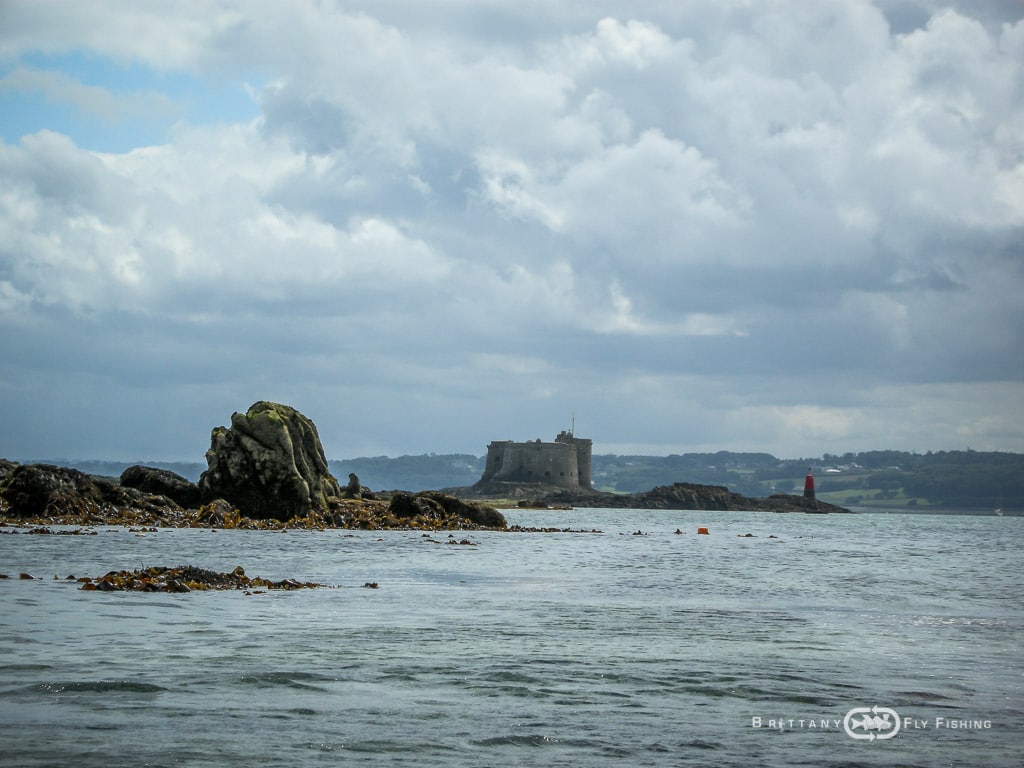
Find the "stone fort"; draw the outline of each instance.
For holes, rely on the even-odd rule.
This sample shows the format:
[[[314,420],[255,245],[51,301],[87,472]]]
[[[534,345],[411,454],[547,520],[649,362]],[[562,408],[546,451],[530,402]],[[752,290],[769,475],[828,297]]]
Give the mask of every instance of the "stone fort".
[[[591,470],[592,440],[578,438],[571,432],[562,430],[553,442],[543,442],[539,439],[531,442],[496,441],[489,443],[485,471],[479,483],[496,482],[547,484],[563,488],[591,489]]]

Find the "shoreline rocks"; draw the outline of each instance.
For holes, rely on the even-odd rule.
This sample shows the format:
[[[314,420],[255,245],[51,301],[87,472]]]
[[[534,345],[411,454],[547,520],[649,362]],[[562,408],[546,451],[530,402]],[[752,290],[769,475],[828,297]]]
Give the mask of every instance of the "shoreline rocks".
[[[443,491],[461,498],[478,499],[500,498],[517,501],[517,506],[560,508],[582,506],[599,508],[640,509],[799,512],[820,514],[831,513],[849,513],[848,509],[824,502],[793,495],[778,494],[765,498],[752,498],[730,491],[727,487],[678,482],[668,486],[660,486],[645,492],[633,494],[619,494],[590,490],[569,490],[534,484],[498,483],[491,482],[463,488],[448,488]]]
[[[484,504],[469,502],[435,492],[407,495],[424,497],[423,509],[403,512],[383,498],[368,498],[364,488],[363,499],[328,498],[326,511],[315,511],[283,520],[275,518],[259,519],[246,516],[233,504],[220,497],[202,504],[182,506],[167,496],[121,485],[117,479],[89,475],[75,469],[42,464],[19,464],[0,459],[0,525],[31,526],[63,525],[86,526],[123,526],[130,529],[191,528],[264,530],[391,529],[432,531],[449,530],[507,530],[505,519],[497,510]],[[148,472],[132,474],[149,477]],[[400,494],[389,494],[392,500]]]
[[[0,512],[19,518],[64,518],[73,519],[102,518],[123,510],[132,510],[138,514],[165,517],[181,510],[180,506],[167,497],[121,486],[117,480],[90,475],[74,469],[44,464],[14,465],[0,484]]]
[[[353,499],[329,497],[325,511],[312,511],[283,520],[276,518],[253,518],[222,497],[199,504],[181,505],[167,495],[121,484],[117,479],[90,475],[74,469],[43,464],[22,465],[0,459],[0,522],[27,525],[122,525],[128,527],[210,528],[279,530],[286,529],[320,529],[513,530],[493,503],[459,494],[466,489],[447,489],[440,491],[378,493],[372,498]],[[537,487],[520,489],[518,506],[529,508],[570,509],[575,507],[786,512],[817,514],[850,512],[844,508],[794,495],[777,495],[762,499],[745,497],[724,487],[677,483],[636,495],[560,490],[537,495]],[[168,478],[139,469],[129,474],[129,482],[148,488],[168,490],[183,500],[194,498],[197,487],[179,476]],[[515,500],[510,493],[501,498]]]
[[[236,412],[231,415],[231,427],[214,427],[206,456],[208,467],[196,484],[171,471],[138,465],[126,468],[119,478],[101,477],[69,468],[43,464],[20,464],[0,458],[0,523],[9,520],[33,524],[107,525],[271,529],[294,528],[317,529],[332,528],[449,530],[466,529],[510,530],[503,515],[486,501],[497,498],[532,507],[569,508],[574,506],[693,510],[732,510],[820,513],[849,512],[845,508],[798,496],[778,495],[763,499],[748,498],[722,487],[679,483],[638,494],[618,494],[535,484],[492,481],[438,491],[371,493],[353,473],[343,489],[331,473],[314,423],[290,406],[259,400],[243,414]]]

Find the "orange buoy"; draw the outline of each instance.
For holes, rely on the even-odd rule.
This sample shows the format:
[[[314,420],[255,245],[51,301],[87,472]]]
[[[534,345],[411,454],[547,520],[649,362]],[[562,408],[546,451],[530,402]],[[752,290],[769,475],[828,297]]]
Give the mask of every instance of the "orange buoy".
[[[697,533],[703,535],[709,535],[709,529],[706,527],[698,527]]]

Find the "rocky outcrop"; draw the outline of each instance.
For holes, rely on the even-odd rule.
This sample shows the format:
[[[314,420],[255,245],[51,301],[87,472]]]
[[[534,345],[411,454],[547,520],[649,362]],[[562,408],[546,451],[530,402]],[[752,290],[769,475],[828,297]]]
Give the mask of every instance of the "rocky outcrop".
[[[849,512],[844,508],[796,495],[777,494],[766,498],[751,498],[729,491],[725,486],[714,486],[685,483],[676,483],[670,486],[662,486],[634,496],[641,507],[652,509],[682,509],[705,510],[801,512],[816,513]]]
[[[303,517],[313,512],[326,513],[329,509],[328,499],[342,495],[338,482],[330,473],[315,424],[290,406],[261,401],[252,405],[245,414],[233,413],[230,428],[215,427],[211,435],[211,446],[206,455],[208,468],[200,478],[199,487],[203,500],[224,498],[237,507],[244,515],[257,519],[287,520],[294,517]]]
[[[388,511],[397,518],[401,519],[422,518],[433,520],[441,520],[445,514],[443,506],[434,501],[415,494],[403,492],[396,492],[392,496],[388,505]]]
[[[495,508],[482,503],[463,500],[440,492],[427,491],[414,494],[399,492],[393,495],[389,504],[389,511],[397,518],[413,518],[418,517],[432,520],[463,519],[482,527],[503,529],[507,527],[507,522],[502,514]]]
[[[419,495],[433,500],[440,504],[449,514],[468,520],[477,525],[490,528],[507,528],[507,522],[503,515],[494,507],[482,503],[463,500],[453,496],[434,491],[426,491]]]
[[[135,465],[125,469],[120,476],[120,484],[124,487],[137,489],[152,494],[157,494],[165,496],[184,508],[197,507],[200,502],[200,493],[198,485],[171,471],[157,468]]]
[[[812,513],[849,512],[845,508],[819,501],[791,495],[776,495],[766,498],[752,498],[730,491],[727,487],[684,483],[657,487],[649,491],[633,494],[617,494],[584,489],[576,490],[559,489],[533,484],[492,483],[483,488],[480,484],[466,488],[445,489],[445,492],[464,498],[498,498],[529,502],[550,507],[581,506],[600,508],[748,511],[801,512]]]
[[[349,473],[348,478],[348,482],[343,492],[343,497],[349,499],[363,499],[364,493],[369,489],[364,489],[361,484],[358,477],[355,473]],[[372,499],[372,494],[367,496]]]
[[[636,494],[637,500],[646,508],[654,509],[739,510],[750,510],[755,500],[730,491],[725,486],[715,486],[686,483],[675,483],[670,486],[661,486],[644,493]]]
[[[776,512],[801,512],[813,514],[836,513],[849,513],[849,509],[815,499],[810,499],[800,496],[785,494],[775,494],[764,499],[760,499],[761,505],[760,509]]]
[[[76,580],[82,585],[79,589],[87,591],[125,591],[186,593],[196,590],[220,590],[237,589],[241,590],[270,589],[290,590],[304,588],[318,588],[326,585],[313,582],[302,582],[292,579],[273,581],[259,577],[249,578],[242,567],[238,565],[231,573],[221,573],[193,566],[165,567],[156,566],[132,571],[111,571],[99,578],[82,577]]]
[[[472,486],[457,488],[441,488],[442,492],[462,498],[523,500],[536,501],[543,498],[561,496],[576,498],[586,497],[600,493],[595,491],[583,489],[568,489],[544,483],[526,483],[490,480],[481,480]]]
[[[101,517],[120,510],[162,516],[167,516],[181,511],[179,505],[165,496],[123,487],[116,480],[86,474],[75,469],[44,464],[14,465],[0,485],[0,498],[4,503],[6,514],[16,518],[90,518]]]
[[[236,505],[222,498],[216,498],[199,506],[181,507],[166,495],[153,493],[121,484],[118,479],[87,474],[76,469],[42,464],[22,465],[0,459],[0,525],[111,525],[155,531],[159,527],[263,530],[345,528],[371,530],[401,529],[426,531],[483,529],[508,530],[505,518],[493,507],[432,492],[418,494],[392,493],[391,504],[364,491],[360,500],[328,496],[328,511],[318,514],[303,513],[285,520],[272,517],[255,519],[242,513]],[[143,478],[153,478],[148,472],[131,472],[126,479],[143,485]],[[32,532],[51,533],[48,528]]]

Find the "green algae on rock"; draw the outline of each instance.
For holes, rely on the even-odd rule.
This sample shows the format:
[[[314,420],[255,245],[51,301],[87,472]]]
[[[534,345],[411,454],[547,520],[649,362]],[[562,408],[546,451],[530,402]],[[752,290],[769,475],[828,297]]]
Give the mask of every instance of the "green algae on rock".
[[[342,497],[341,487],[331,473],[315,426],[311,420],[290,406],[259,400],[244,414],[232,413],[230,428],[216,427],[211,431],[211,445],[206,455],[208,468],[200,477],[199,488],[203,501],[223,498],[238,508],[243,515],[257,519],[286,519],[306,516],[313,512],[327,513],[329,497]]]

